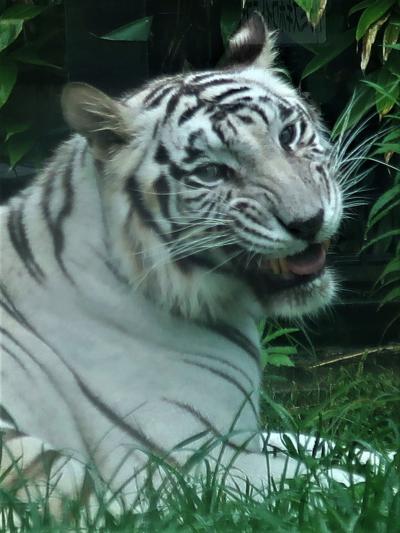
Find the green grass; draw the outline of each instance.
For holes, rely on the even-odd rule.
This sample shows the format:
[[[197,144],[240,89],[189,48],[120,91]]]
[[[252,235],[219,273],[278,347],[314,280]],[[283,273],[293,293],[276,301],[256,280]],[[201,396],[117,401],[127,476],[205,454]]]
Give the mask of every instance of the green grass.
[[[147,492],[149,507],[145,512],[126,512],[118,517],[102,508],[97,517],[88,518],[77,502],[66,502],[64,516],[58,521],[48,516],[45,503],[21,503],[12,492],[0,491],[0,507],[5,531],[26,531],[59,532],[86,530],[90,531],[163,532],[308,532],[312,533],[339,532],[383,532],[398,533],[400,529],[400,492],[395,492],[400,486],[400,453],[392,463],[384,461],[378,469],[352,462],[355,443],[370,445],[379,450],[398,450],[400,442],[400,378],[396,372],[386,369],[367,371],[362,364],[332,372],[325,371],[316,377],[295,382],[288,378],[278,386],[272,387],[277,378],[266,383],[267,396],[264,401],[264,414],[274,428],[294,431],[313,432],[338,441],[336,450],[322,459],[307,458],[308,471],[306,475],[285,483],[270,487],[270,491],[258,496],[257,502],[251,495],[251,486],[245,494],[236,493],[218,483],[211,468],[201,485],[194,486],[169,466],[168,475],[172,490],[156,491],[149,486]],[[316,469],[342,465],[352,473],[364,475],[365,482],[352,484],[348,487],[332,481],[325,485],[316,479]],[[20,528],[13,524],[13,512],[19,516]]]

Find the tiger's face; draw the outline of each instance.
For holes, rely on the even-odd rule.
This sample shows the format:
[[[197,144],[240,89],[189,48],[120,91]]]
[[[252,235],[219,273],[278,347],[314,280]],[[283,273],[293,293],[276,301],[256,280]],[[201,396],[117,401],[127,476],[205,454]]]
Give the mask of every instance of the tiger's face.
[[[223,300],[222,308],[239,296],[238,292],[249,289],[269,315],[297,316],[313,312],[330,302],[335,291],[334,278],[325,261],[330,239],[338,229],[342,213],[342,194],[330,167],[331,148],[317,114],[295,89],[281,79],[272,67],[273,43],[260,16],[256,14],[232,37],[226,69],[160,80],[120,102],[102,100],[104,108],[97,116],[117,116],[113,126],[107,128],[105,118],[95,134],[93,126],[86,134],[92,143],[94,156],[102,162],[104,176],[114,176],[108,182],[111,218],[126,229],[128,242],[124,246],[141,255],[142,264],[135,266],[179,308],[179,293],[192,300],[196,291],[197,307],[207,300]],[[162,268],[171,282],[170,287],[155,276]],[[64,104],[66,117],[79,130],[71,112],[72,106]],[[136,125],[133,131],[129,121],[130,115]],[[139,238],[138,227],[145,233]]]

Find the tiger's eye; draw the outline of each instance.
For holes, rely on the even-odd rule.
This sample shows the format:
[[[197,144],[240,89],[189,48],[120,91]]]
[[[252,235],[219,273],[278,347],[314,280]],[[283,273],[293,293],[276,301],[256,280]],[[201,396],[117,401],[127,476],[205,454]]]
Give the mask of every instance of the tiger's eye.
[[[295,135],[295,128],[293,124],[290,124],[285,127],[284,127],[279,136],[279,140],[282,147],[287,149],[294,139]]]

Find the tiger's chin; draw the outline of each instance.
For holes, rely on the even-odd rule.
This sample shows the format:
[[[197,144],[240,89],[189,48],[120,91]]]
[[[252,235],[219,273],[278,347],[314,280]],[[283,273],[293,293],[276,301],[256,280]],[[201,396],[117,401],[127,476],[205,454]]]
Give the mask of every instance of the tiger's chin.
[[[333,272],[326,266],[319,274],[301,284],[284,289],[269,291],[266,287],[258,293],[260,299],[267,316],[271,316],[287,318],[296,318],[313,315],[320,311],[324,308],[331,304],[337,292],[337,282]]]
[[[326,265],[326,252],[329,246],[329,241],[323,243],[317,243],[310,245],[303,251],[292,256],[271,259],[260,256],[254,258],[253,265],[246,265],[245,274],[248,282],[262,304],[264,311],[267,315],[290,318],[295,318],[314,314],[331,303],[337,290],[337,284],[333,273]]]

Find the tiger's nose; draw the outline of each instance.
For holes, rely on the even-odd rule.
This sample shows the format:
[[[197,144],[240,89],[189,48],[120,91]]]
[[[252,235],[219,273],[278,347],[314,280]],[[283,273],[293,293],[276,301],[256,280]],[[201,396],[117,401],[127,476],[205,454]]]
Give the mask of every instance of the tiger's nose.
[[[313,241],[321,228],[323,223],[324,215],[324,210],[321,208],[316,215],[308,219],[297,219],[293,220],[288,223],[279,218],[279,221],[285,228],[293,237],[307,241]]]

